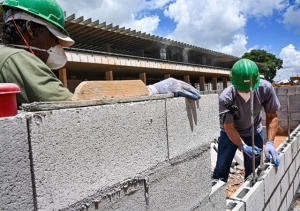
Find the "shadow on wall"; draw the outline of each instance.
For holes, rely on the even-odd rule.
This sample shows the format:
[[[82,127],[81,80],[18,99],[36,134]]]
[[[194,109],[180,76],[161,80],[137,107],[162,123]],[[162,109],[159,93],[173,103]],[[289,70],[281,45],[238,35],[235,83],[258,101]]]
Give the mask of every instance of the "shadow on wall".
[[[185,100],[186,106],[187,115],[190,125],[191,130],[193,133],[194,128],[194,124],[197,125],[197,120],[198,122],[197,115],[197,109],[199,109],[199,100],[195,101],[193,100],[187,99]]]

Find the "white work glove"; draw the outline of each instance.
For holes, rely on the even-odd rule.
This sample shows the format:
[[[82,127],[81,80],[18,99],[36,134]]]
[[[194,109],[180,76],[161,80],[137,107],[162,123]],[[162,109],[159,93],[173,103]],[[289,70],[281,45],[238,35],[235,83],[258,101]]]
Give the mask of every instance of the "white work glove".
[[[175,98],[180,96],[188,98],[193,100],[197,100],[201,98],[199,90],[198,90],[189,84],[179,80],[173,78],[169,78],[159,82],[148,86],[148,90],[149,88],[150,95],[155,94],[166,94],[173,93]]]

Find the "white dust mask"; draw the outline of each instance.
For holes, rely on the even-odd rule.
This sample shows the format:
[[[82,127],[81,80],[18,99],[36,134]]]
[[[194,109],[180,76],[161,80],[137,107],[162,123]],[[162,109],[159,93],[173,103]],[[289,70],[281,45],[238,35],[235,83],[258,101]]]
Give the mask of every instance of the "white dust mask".
[[[239,95],[246,101],[244,102],[248,102],[250,98],[250,92],[244,93],[246,92],[239,92],[238,90]]]
[[[61,68],[64,67],[67,62],[67,57],[64,50],[60,44],[55,45],[57,46],[51,47],[47,50],[34,47],[30,46],[32,48],[30,49],[37,50],[46,52],[49,54],[46,64],[51,70],[56,70]],[[9,44],[6,46],[10,46],[18,48],[22,48],[27,49],[28,47],[29,46],[19,45]]]
[[[61,45],[57,45],[48,49],[47,51],[49,55],[49,56],[46,62],[46,65],[52,70],[60,69],[60,68],[64,67],[67,62],[67,57],[64,50]]]

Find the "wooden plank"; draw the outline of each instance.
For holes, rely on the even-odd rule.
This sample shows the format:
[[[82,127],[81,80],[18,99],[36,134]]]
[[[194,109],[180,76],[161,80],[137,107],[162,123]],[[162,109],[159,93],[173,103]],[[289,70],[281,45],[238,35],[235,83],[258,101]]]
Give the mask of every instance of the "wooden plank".
[[[149,91],[145,84],[140,80],[121,80],[119,81],[87,81],[81,82],[75,90],[72,101],[87,100],[91,100],[112,99],[120,99],[136,97],[145,96],[149,96]]]

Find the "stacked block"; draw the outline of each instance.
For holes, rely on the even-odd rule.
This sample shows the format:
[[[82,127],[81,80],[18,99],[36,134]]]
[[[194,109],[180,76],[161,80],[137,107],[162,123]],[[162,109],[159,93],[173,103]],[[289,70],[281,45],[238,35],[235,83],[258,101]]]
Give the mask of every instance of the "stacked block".
[[[218,105],[218,96],[214,95],[204,96],[198,101],[191,101],[184,98],[168,98],[155,100],[151,99],[138,102],[126,102],[106,105],[26,113],[9,119],[2,120],[6,125],[8,120],[17,126],[16,134],[11,133],[6,135],[7,143],[11,143],[12,149],[17,144],[11,142],[11,137],[15,137],[21,145],[18,153],[23,157],[18,160],[23,168],[26,179],[22,180],[23,185],[19,192],[28,198],[28,207],[20,210],[115,210],[192,210],[201,207],[213,206],[225,208],[225,199],[224,186],[218,186],[212,194],[210,151],[210,142],[218,136],[219,132]],[[223,195],[222,203],[213,200],[215,196]],[[0,179],[1,183],[6,182],[4,173]],[[14,183],[12,178],[7,177],[7,181]],[[12,168],[7,161],[6,169]],[[7,205],[6,199],[2,198],[4,202],[3,207]],[[15,202],[21,207],[21,202]],[[10,131],[6,127],[3,131]]]

